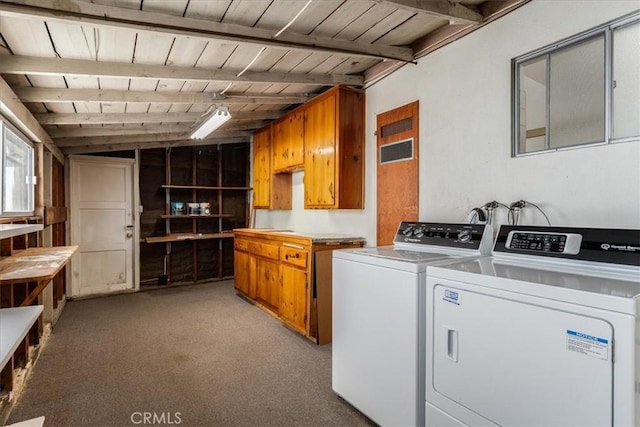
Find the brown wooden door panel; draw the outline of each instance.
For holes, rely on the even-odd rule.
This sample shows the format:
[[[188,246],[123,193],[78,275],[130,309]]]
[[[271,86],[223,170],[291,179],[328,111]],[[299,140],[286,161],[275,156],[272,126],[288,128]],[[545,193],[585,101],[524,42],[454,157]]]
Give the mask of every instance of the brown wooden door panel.
[[[289,121],[290,128],[289,131],[289,150],[288,167],[295,167],[302,166],[304,162],[304,111],[298,110],[291,114]]]
[[[281,265],[280,274],[281,287],[280,302],[280,316],[283,320],[296,329],[304,333],[307,333],[307,318],[306,314],[307,306],[307,275],[306,271],[284,265]]]
[[[277,313],[279,308],[279,298],[280,292],[278,280],[279,276],[279,265],[277,262],[273,262],[262,259],[257,259],[256,266],[256,298],[272,309]]]
[[[335,186],[336,170],[335,166],[336,122],[336,97],[334,95],[308,106],[305,127],[305,183],[304,187],[305,197],[305,206],[310,207],[328,207],[335,206],[336,190]]]
[[[391,245],[400,221],[417,221],[419,210],[419,162],[418,149],[419,145],[418,134],[418,101],[378,115],[377,122],[377,246]],[[381,164],[380,153],[380,147],[384,145],[413,138],[413,158]]]
[[[270,163],[271,159],[270,150],[271,139],[269,126],[268,128],[255,133],[253,138],[254,162],[254,181],[253,185],[254,195],[254,208],[270,208],[271,168]]]
[[[249,272],[249,254],[244,252],[235,251],[234,256],[234,274],[235,288],[246,295],[250,294],[249,293],[249,285],[250,281]]]
[[[290,128],[287,117],[273,123],[272,130],[273,130],[272,137],[272,168],[274,172],[281,170],[286,169],[288,161],[289,151],[289,130]]]

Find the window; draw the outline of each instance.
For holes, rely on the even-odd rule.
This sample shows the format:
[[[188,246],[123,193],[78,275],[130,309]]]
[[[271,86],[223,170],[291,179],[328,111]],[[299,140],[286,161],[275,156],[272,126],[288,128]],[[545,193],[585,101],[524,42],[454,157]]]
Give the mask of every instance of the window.
[[[640,15],[635,14],[513,60],[513,113],[513,152],[515,156],[532,153],[552,151],[578,146],[636,140],[640,138]]]
[[[0,141],[2,157],[2,168],[1,183],[2,197],[1,212],[2,216],[33,214],[34,208],[34,150],[32,145],[26,138],[9,126],[7,122],[0,119],[1,136]]]

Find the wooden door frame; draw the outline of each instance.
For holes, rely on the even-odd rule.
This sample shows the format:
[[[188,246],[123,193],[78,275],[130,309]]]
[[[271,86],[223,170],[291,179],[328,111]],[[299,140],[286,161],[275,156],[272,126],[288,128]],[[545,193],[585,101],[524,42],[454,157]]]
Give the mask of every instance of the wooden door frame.
[[[133,266],[132,289],[126,291],[139,291],[140,287],[140,267],[139,263],[140,257],[140,209],[141,211],[139,192],[139,149],[135,149],[135,159],[126,158],[108,157],[85,155],[69,155],[65,157],[65,192],[68,196],[65,201],[67,210],[69,213],[69,218],[66,222],[66,229],[65,231],[67,243],[71,242],[71,223],[73,219],[71,211],[71,198],[72,198],[70,177],[71,171],[71,160],[82,160],[105,163],[115,163],[130,164],[132,176],[132,211],[134,230],[133,237],[132,264]],[[70,273],[74,270],[71,265],[74,261],[75,255],[70,262],[67,281],[68,285],[67,293],[71,296],[74,283]]]

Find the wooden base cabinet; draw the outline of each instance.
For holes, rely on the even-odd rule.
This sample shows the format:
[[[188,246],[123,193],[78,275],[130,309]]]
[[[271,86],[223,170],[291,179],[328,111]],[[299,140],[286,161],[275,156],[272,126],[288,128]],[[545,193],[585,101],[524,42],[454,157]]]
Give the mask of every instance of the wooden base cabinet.
[[[277,313],[279,309],[280,301],[279,276],[279,265],[277,262],[266,260],[261,258],[257,258],[256,265],[256,299],[272,311]]]
[[[319,330],[331,330],[330,325],[320,325],[318,321],[330,321],[330,312],[319,315],[319,307],[330,307],[330,297],[319,305],[316,296],[332,294],[319,287],[331,286],[330,282],[316,282],[314,272],[314,257],[316,253],[338,249],[360,247],[365,243],[363,238],[351,236],[335,236],[327,241],[327,235],[323,235],[322,239],[295,233],[252,229],[235,229],[234,234],[235,260],[235,289],[242,295],[252,301],[258,306],[278,316],[284,324],[315,342],[324,344],[330,341],[330,337],[319,337]]]
[[[304,334],[309,330],[308,325],[308,314],[310,310],[308,295],[309,285],[309,277],[307,273],[307,260],[309,256],[309,252],[305,246],[298,246],[292,247],[291,243],[284,242],[280,252],[280,316],[283,321],[293,328]]]

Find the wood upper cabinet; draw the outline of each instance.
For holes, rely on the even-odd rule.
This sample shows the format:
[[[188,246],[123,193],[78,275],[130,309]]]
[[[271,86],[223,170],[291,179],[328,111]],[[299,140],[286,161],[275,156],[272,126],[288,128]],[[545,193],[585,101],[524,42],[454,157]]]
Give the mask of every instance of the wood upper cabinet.
[[[272,169],[274,173],[289,172],[302,167],[304,163],[304,115],[302,110],[295,110],[272,124]]]
[[[254,133],[253,140],[253,207],[257,209],[291,209],[292,194],[291,174],[284,174],[272,175],[272,126],[268,126]]]
[[[337,87],[320,95],[305,106],[304,134],[305,152],[304,203],[306,208],[361,209],[365,206],[363,202],[364,160],[364,91],[354,89]]]

